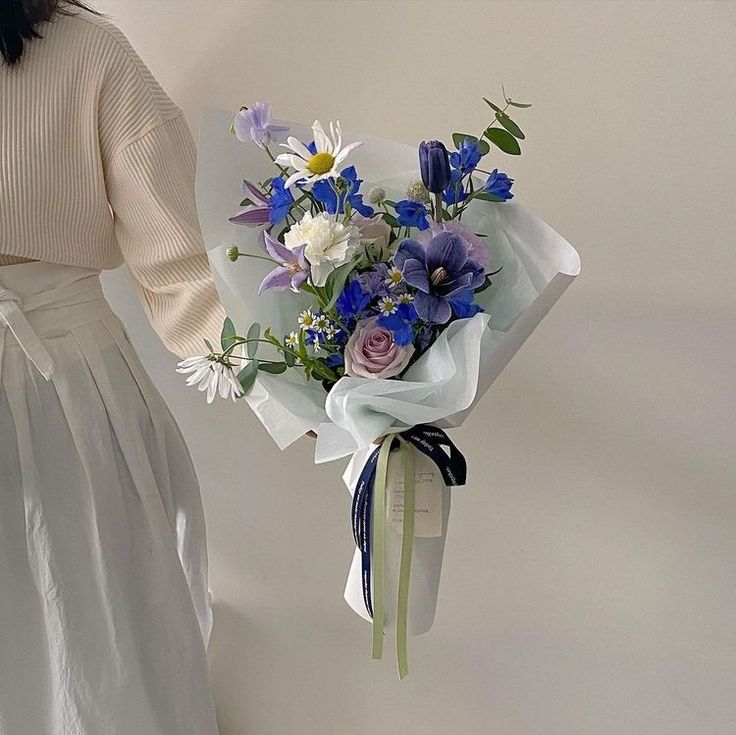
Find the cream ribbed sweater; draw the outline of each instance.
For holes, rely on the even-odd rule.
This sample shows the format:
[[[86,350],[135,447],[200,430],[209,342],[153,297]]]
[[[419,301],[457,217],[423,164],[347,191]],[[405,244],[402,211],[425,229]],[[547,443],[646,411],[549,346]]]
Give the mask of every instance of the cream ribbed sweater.
[[[29,43],[18,68],[0,67],[0,254],[103,270],[127,263],[137,284],[145,310],[167,348],[181,355],[201,354],[205,349],[201,339],[218,337],[224,314],[216,294],[197,219],[194,198],[195,149],[182,112],[166,95],[119,30],[106,21],[84,12],[70,17],[61,16],[41,29],[44,38]]]

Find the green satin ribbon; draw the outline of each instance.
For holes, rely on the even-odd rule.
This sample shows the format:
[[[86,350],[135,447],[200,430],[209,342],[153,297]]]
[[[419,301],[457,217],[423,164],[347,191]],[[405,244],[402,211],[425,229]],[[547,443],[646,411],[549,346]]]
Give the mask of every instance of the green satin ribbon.
[[[396,655],[399,678],[403,679],[408,673],[407,629],[409,592],[414,531],[415,509],[415,491],[414,448],[397,433],[386,436],[379,452],[374,487],[372,517],[373,614],[373,640],[372,659],[382,659],[384,634],[384,572],[388,466],[390,453],[394,438],[398,436],[404,479],[404,503],[402,525],[402,536],[396,616]]]

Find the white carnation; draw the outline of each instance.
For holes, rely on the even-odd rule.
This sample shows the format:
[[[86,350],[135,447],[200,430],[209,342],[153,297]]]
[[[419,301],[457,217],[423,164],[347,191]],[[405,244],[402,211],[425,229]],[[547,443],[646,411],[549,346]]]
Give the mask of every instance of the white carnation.
[[[323,286],[330,272],[348,260],[354,253],[360,242],[359,230],[354,226],[337,221],[324,212],[313,216],[307,212],[301,221],[292,226],[284,235],[284,244],[291,250],[301,245],[306,245],[304,253],[311,266],[311,275],[313,283],[318,286]]]

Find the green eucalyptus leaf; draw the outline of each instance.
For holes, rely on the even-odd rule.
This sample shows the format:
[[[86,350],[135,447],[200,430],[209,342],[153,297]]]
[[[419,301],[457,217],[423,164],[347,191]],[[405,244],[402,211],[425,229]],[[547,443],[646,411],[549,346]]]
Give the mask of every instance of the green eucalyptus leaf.
[[[396,217],[388,213],[382,213],[382,217],[385,222],[391,227],[397,228],[400,226]]]
[[[287,366],[286,362],[276,362],[272,363],[260,363],[258,367],[259,370],[270,374],[279,374],[283,373],[287,370]]]
[[[484,133],[484,136],[501,150],[510,155],[520,155],[521,151],[520,147],[515,137],[509,132],[502,128],[489,127]]]
[[[208,349],[210,353],[214,353],[215,351],[213,346],[209,339],[204,338],[204,342]]]
[[[483,99],[494,111],[499,113],[503,113],[503,110],[492,102],[486,98],[484,97]]]
[[[496,117],[499,123],[509,132],[515,137],[519,139],[524,139],[525,135],[519,127],[508,115],[497,113]]]
[[[223,351],[226,351],[232,344],[236,335],[236,331],[232,321],[228,316],[224,321],[221,336],[221,344]]]
[[[284,361],[288,367],[293,367],[296,362],[296,358],[294,354],[290,350],[289,352],[287,347],[287,351],[284,351]]]
[[[254,322],[249,328],[246,335],[246,340],[256,340],[260,338],[261,327],[258,322]],[[257,352],[258,346],[258,342],[250,341],[246,345],[246,353],[249,358],[254,358]]]
[[[248,393],[252,388],[256,379],[259,368],[259,361],[254,359],[249,362],[237,375],[237,378],[245,394]]]
[[[351,261],[340,266],[329,274],[326,283],[326,289],[329,296],[329,301],[322,311],[328,311],[334,306],[342,291],[349,276],[356,266],[356,263]]]

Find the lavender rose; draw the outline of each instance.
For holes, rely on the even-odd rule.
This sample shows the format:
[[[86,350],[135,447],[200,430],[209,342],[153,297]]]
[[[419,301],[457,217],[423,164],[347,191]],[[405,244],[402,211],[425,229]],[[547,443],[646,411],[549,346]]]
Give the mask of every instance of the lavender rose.
[[[371,317],[359,321],[354,332],[348,341],[345,351],[345,369],[347,375],[374,379],[394,377],[402,372],[408,364],[414,352],[414,345],[400,346],[396,344],[391,331],[377,324],[378,317]]]

